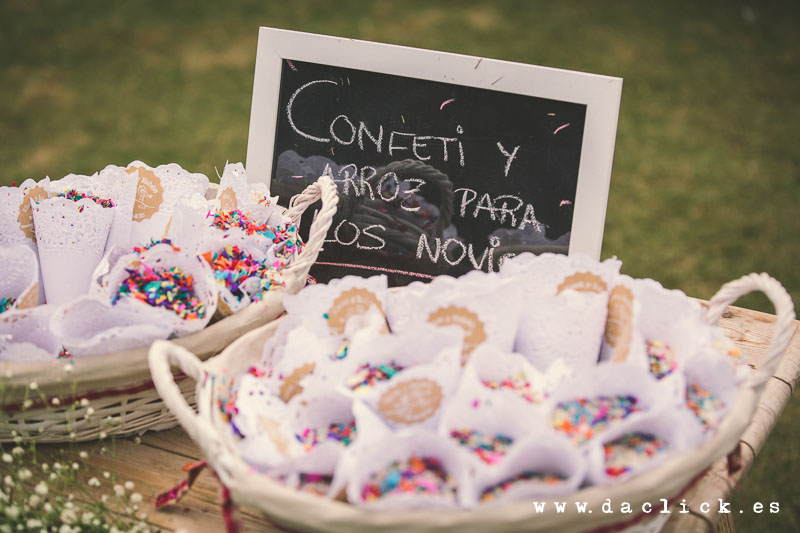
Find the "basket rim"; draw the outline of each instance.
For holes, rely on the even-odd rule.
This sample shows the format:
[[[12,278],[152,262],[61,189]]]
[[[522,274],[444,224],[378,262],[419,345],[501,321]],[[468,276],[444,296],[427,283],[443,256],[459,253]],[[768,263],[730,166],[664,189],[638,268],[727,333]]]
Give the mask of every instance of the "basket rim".
[[[579,530],[615,530],[614,524],[641,522],[646,516],[595,513],[591,515],[559,514],[551,507],[549,513],[536,513],[529,503],[519,502],[501,506],[481,506],[469,509],[401,511],[373,511],[351,504],[307,494],[278,483],[265,474],[255,471],[239,454],[233,438],[224,432],[223,423],[217,412],[216,379],[206,379],[196,387],[197,422],[210,428],[219,440],[213,454],[208,442],[196,442],[211,466],[240,503],[254,506],[278,523],[309,530],[348,531],[356,527],[373,528],[440,530],[458,526],[462,529],[480,531],[490,527],[497,530],[548,530],[554,527],[565,528],[577,516],[581,517]],[[588,508],[599,508],[606,499],[630,502],[634,509],[646,502],[674,498],[686,490],[703,475],[713,462],[727,455],[738,442],[757,407],[758,394],[744,380],[739,384],[735,401],[713,435],[697,446],[683,451],[651,470],[616,484],[586,487],[556,500],[572,502],[590,502]],[[284,316],[245,335],[230,345],[221,354],[201,364],[205,375],[229,376],[236,365],[233,361],[240,348],[269,338],[287,317]],[[314,508],[314,514],[297,512],[302,508]],[[540,498],[551,502],[554,498]]]

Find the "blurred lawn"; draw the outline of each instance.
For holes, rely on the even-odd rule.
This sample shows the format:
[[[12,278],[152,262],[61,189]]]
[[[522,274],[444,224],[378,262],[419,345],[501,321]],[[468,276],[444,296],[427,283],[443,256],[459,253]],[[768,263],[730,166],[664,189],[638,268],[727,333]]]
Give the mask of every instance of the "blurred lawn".
[[[512,1],[478,2],[391,1],[193,2],[139,1],[133,2],[3,0],[0,7],[0,184],[32,177],[60,178],[68,172],[91,173],[110,163],[124,164],[136,158],[152,164],[174,162],[211,176],[228,161],[245,161],[257,26],[264,25],[477,55],[624,77],[624,85],[603,252],[623,259],[623,271],[635,277],[651,277],[700,298],[710,298],[722,283],[750,272],[767,271],[786,285],[796,303],[800,301],[800,219],[794,209],[800,197],[800,3],[794,1],[745,4],[734,2],[649,1],[585,2]],[[800,413],[800,401],[795,398],[733,503],[748,507],[755,501],[780,501],[780,515],[736,515],[736,524],[743,532],[762,526],[774,530],[800,530],[800,484],[794,475],[800,465],[796,443],[800,433],[791,423]],[[772,308],[763,296],[740,299],[739,305],[771,312]]]

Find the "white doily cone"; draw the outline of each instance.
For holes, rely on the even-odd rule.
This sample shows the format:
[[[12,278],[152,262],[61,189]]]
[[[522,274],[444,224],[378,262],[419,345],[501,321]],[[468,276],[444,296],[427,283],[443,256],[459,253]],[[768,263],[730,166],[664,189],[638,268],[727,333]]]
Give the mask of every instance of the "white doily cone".
[[[15,300],[10,309],[21,309],[33,307],[38,304],[39,286],[39,269],[37,255],[28,245],[20,243],[9,247],[0,247],[0,264],[4,265],[4,274],[0,279],[0,298],[11,298]]]
[[[102,207],[87,198],[77,202],[63,198],[50,198],[33,206],[34,221],[36,229],[40,263],[47,302],[54,305],[66,303],[88,291],[93,272],[99,263],[103,253],[113,217],[113,211]]]

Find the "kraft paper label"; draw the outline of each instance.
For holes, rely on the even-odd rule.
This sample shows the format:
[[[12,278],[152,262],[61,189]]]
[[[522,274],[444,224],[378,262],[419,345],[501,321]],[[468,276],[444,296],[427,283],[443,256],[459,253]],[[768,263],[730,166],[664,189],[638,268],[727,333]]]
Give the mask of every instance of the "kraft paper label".
[[[20,228],[28,239],[35,241],[35,235],[33,219],[33,211],[32,202],[38,202],[50,197],[42,185],[38,185],[31,189],[25,194],[19,207],[19,213],[18,220]]]
[[[289,457],[289,443],[281,430],[279,423],[271,418],[267,418],[262,415],[258,415],[259,424],[265,432],[270,440],[274,443],[279,452],[285,457]]]
[[[613,362],[623,362],[627,357],[632,336],[633,304],[634,296],[631,290],[621,285],[613,288],[609,296],[608,311],[605,333],[605,341],[614,348],[611,358]]]
[[[405,381],[397,384],[381,396],[378,403],[378,410],[386,419],[399,424],[413,424],[421,422],[433,416],[441,405],[443,396],[441,387],[433,380],[422,378]]]
[[[27,291],[22,294],[17,302],[17,308],[19,309],[32,308],[38,306],[39,286],[38,288],[38,282],[32,285]]]
[[[487,337],[483,323],[476,314],[466,308],[455,306],[448,307],[439,309],[430,314],[427,321],[438,326],[444,326],[455,325],[463,329],[465,333],[462,354],[461,365],[465,365],[469,354],[478,346],[486,341]]]
[[[132,218],[133,222],[141,222],[152,217],[154,214],[158,212],[163,201],[163,196],[164,190],[160,180],[154,173],[154,172],[143,167],[130,167],[125,171],[131,174],[137,171],[139,177],[133,211]]]
[[[352,317],[364,314],[368,311],[370,307],[376,306],[383,315],[382,305],[375,294],[368,290],[363,288],[351,288],[343,292],[336,298],[327,314],[328,325],[330,329],[331,333],[338,335],[344,333],[347,320]]]
[[[559,294],[564,290],[571,289],[580,292],[602,293],[607,291],[607,286],[601,277],[589,272],[581,272],[570,275],[564,279],[557,289],[557,294]]]
[[[287,402],[293,397],[303,391],[303,387],[299,383],[302,379],[312,373],[315,368],[315,363],[308,363],[297,368],[289,375],[285,377],[280,389],[279,394],[280,398],[285,402]]]
[[[230,211],[238,209],[238,204],[237,200],[236,195],[232,188],[228,187],[222,190],[218,196],[218,200],[220,201],[220,208],[225,211]]]

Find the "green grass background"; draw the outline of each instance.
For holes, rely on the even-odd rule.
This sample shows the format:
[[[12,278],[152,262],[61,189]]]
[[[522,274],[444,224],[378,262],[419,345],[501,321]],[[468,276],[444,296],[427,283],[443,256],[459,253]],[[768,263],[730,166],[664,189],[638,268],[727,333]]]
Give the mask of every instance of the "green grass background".
[[[616,1],[339,1],[241,2],[135,1],[130,2],[1,0],[0,15],[0,184],[19,182],[28,177],[61,177],[69,172],[91,173],[111,163],[124,164],[136,158],[154,165],[172,161],[210,176],[227,161],[245,160],[258,25],[262,25],[428,48],[623,77],[624,84],[602,257],[617,255],[623,262],[623,271],[635,277],[650,277],[697,297],[709,299],[723,283],[748,273],[766,271],[785,284],[795,302],[800,302],[800,217],[796,211],[800,193],[800,2]],[[734,500],[734,506],[751,506],[753,501],[780,501],[779,515],[736,515],[739,529],[800,530],[800,484],[794,476],[800,466],[795,419],[800,413],[800,402],[795,398]],[[743,306],[771,312],[767,299],[755,295],[738,301]]]

